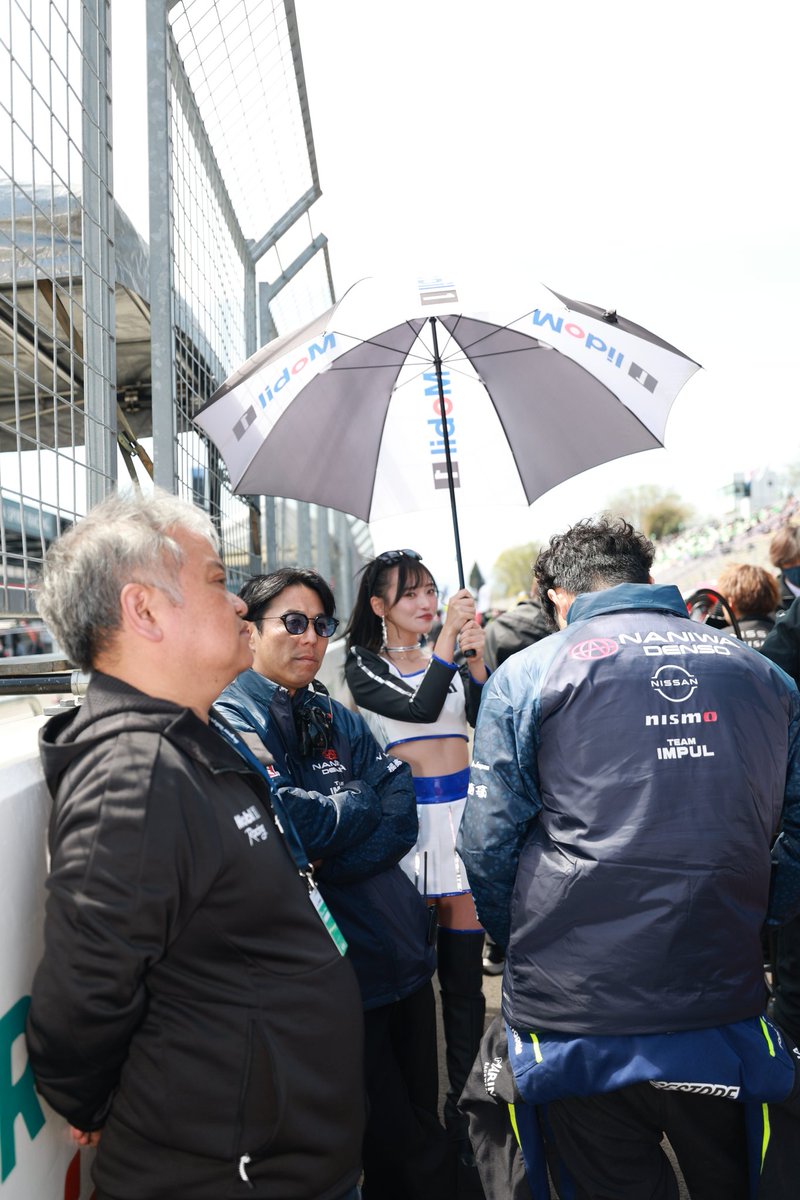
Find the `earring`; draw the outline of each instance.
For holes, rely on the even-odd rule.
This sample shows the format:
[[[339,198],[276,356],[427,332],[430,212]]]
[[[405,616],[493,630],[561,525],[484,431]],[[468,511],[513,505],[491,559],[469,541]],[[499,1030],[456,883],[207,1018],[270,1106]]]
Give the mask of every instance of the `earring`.
[[[382,634],[382,649],[386,648],[388,644],[388,634],[385,620],[383,616],[380,619]]]

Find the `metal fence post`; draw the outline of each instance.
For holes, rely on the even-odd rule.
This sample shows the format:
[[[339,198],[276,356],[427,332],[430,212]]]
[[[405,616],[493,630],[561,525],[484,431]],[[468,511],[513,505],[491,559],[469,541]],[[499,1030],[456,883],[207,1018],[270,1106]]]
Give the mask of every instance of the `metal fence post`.
[[[83,86],[82,138],[83,142],[83,209],[82,232],[84,321],[84,403],[86,415],[87,503],[90,508],[102,499],[116,481],[116,441],[115,282],[114,227],[109,89],[110,60],[108,0],[84,0],[82,20]]]
[[[176,417],[173,388],[174,370],[174,328],[172,296],[171,211],[170,90],[167,8],[166,0],[146,0],[147,56],[150,297],[154,482],[169,492],[176,492]]]

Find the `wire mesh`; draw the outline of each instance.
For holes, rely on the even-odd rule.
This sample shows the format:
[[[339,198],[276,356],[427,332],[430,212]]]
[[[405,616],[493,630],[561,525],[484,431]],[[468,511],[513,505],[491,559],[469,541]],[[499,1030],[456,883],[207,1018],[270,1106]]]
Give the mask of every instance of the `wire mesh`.
[[[220,532],[231,584],[236,586],[252,571],[300,556],[305,544],[298,531],[309,523],[311,558],[334,571],[350,552],[346,529],[316,513],[298,516],[296,504],[278,499],[272,509],[272,559],[262,557],[262,503],[233,495],[220,455],[196,432],[191,418],[228,374],[256,349],[256,245],[267,246],[258,273],[269,278],[273,327],[284,333],[330,305],[332,293],[327,252],[313,253],[325,239],[314,239],[307,211],[319,188],[292,0],[147,0],[140,17],[157,9],[166,37],[163,126],[169,151],[157,173],[149,150],[150,208],[163,197],[167,254],[155,266],[142,239],[113,201],[111,122],[112,0],[0,0],[0,620],[10,632],[0,646],[30,644],[38,575],[46,547],[116,483],[123,461],[136,482],[147,486],[147,451],[155,456],[156,371],[168,376],[170,467],[167,485],[208,509]],[[167,277],[167,354],[157,359],[153,280]],[[144,160],[142,146],[122,142],[113,152]],[[116,451],[117,435],[128,451],[123,458]]]
[[[0,501],[0,610],[9,616],[35,613],[35,583],[45,548],[63,528],[85,512],[90,496],[98,496],[113,482],[108,453],[95,453],[87,461],[87,446],[108,448],[110,435],[107,400],[113,389],[113,307],[109,299],[113,261],[113,224],[99,227],[90,220],[84,198],[91,191],[97,209],[109,192],[107,3],[102,0],[38,0],[33,6],[13,0],[0,0]],[[108,394],[87,411],[87,394],[99,397],[98,388]],[[92,365],[87,364],[87,342],[91,345]]]
[[[295,55],[299,56],[299,45],[290,38],[289,20],[294,6],[279,0],[179,0],[169,14],[175,45],[240,224],[246,236],[255,239],[274,224],[317,180],[313,146],[295,71]]]

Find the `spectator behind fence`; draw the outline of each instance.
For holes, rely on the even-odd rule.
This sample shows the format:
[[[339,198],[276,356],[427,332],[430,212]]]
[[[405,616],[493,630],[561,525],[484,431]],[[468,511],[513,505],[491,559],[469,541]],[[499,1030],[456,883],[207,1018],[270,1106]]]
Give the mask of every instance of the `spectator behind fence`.
[[[697,631],[676,588],[650,583],[653,546],[626,521],[583,521],[550,541],[534,568],[543,605],[556,618],[561,631],[510,657],[487,683],[477,723],[470,790],[458,840],[481,920],[497,942],[508,945],[501,1003],[507,1029],[491,1025],[464,1096],[479,1164],[495,1163],[484,1186],[508,1172],[515,1144],[501,1101],[512,1103],[529,1173],[543,1166],[537,1108],[545,1107],[558,1185],[570,1174],[580,1195],[674,1199],[678,1188],[659,1142],[666,1131],[693,1196],[746,1200],[751,1173],[763,1168],[761,1197],[783,1197],[798,1168],[797,1116],[772,1106],[797,1090],[796,1064],[777,1028],[766,1022],[760,933],[768,911],[775,924],[792,918],[800,905],[800,696],[794,684],[762,657],[720,634]],[[771,1127],[770,1156],[761,1163]],[[771,849],[777,865],[771,885]]]
[[[202,511],[168,494],[108,498],[47,550],[39,609],[73,663],[93,672],[83,705],[51,718],[40,736],[44,774],[54,798],[44,956],[34,979],[27,1032],[30,1059],[39,1091],[71,1124],[78,1144],[99,1144],[93,1171],[98,1200],[218,1200],[222,1197],[274,1198],[356,1197],[364,1122],[363,1031],[356,977],[314,903],[319,897],[304,875],[311,872],[292,825],[262,774],[243,757],[237,736],[209,710],[219,691],[252,661],[242,600],[228,592],[215,529]]]
[[[753,649],[760,650],[765,639],[776,623],[776,614],[780,601],[780,592],[777,580],[772,574],[763,568],[749,564],[731,563],[724,568],[717,579],[717,589],[729,604],[738,622],[740,639]],[[725,626],[725,632],[733,633],[733,626]]]
[[[780,601],[780,608],[786,611],[800,594],[800,525],[792,522],[781,527],[771,539],[769,546],[769,555],[771,563],[779,569]]]
[[[332,699],[316,677],[336,624],[333,594],[324,579],[311,569],[289,567],[248,580],[240,594],[246,603],[254,665],[225,689],[216,705],[267,762],[276,779],[294,785],[281,792],[312,860],[322,859],[317,868],[318,885],[345,936],[361,990],[366,1030],[365,1054],[369,1115],[364,1145],[364,1198],[374,1200],[452,1200],[456,1160],[438,1116],[438,1078],[435,1002],[431,979],[436,964],[427,906],[398,864],[416,841],[418,827],[414,787],[409,766],[380,750],[363,718]],[[353,803],[376,807],[376,818],[369,829],[346,829]]]

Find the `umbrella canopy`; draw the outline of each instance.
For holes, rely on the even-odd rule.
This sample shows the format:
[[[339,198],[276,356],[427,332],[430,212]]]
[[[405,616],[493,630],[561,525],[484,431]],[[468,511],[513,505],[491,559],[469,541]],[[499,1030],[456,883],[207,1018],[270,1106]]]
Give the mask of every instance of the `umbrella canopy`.
[[[699,365],[658,337],[623,318],[541,288],[486,312],[460,301],[455,287],[437,280],[404,287],[367,279],[353,286],[338,304],[307,326],[262,348],[220,388],[194,419],[221,451],[235,492],[290,497],[339,509],[369,521],[450,504],[455,518],[455,501],[526,505],[563,480],[610,459],[662,445],[670,404]]]

